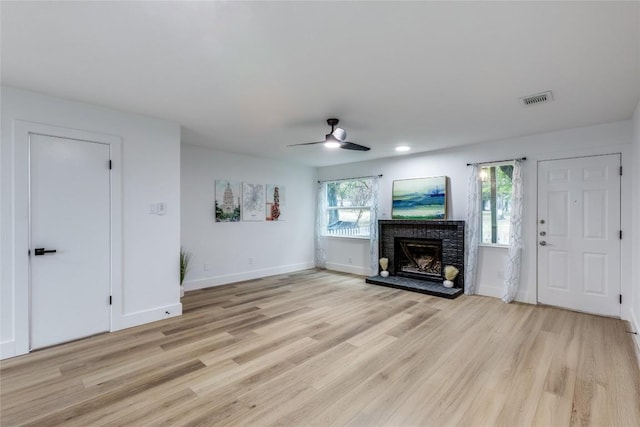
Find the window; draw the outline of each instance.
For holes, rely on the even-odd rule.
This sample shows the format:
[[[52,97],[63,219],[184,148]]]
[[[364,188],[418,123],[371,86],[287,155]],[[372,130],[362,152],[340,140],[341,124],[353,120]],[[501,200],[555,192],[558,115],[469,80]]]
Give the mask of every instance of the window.
[[[500,164],[488,165],[481,168],[480,177],[482,182],[481,189],[481,197],[482,201],[481,206],[481,244],[488,244],[509,245],[509,240],[512,186],[513,162]]]
[[[326,235],[331,236],[341,236],[366,238],[370,237],[371,215],[372,185],[372,178],[362,178],[329,182],[325,183],[326,187]]]

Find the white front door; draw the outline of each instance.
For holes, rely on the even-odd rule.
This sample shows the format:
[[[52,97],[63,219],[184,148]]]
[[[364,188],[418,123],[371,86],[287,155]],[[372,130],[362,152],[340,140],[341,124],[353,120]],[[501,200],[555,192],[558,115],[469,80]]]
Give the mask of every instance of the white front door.
[[[30,176],[30,227],[31,337],[30,348],[36,349],[110,330],[110,273],[111,269],[110,214],[110,174],[109,169],[110,147],[106,144],[33,134],[29,137]]]
[[[538,163],[538,223],[537,227],[538,257],[538,302],[601,315],[620,316],[620,232],[620,154],[615,154],[559,160],[543,161]]]

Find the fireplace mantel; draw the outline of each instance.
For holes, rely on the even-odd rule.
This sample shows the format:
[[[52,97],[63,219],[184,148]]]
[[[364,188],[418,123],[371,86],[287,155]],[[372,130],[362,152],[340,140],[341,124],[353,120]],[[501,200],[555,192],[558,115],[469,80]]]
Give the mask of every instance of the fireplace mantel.
[[[385,283],[384,279],[376,276],[367,279],[367,282],[389,286],[406,288],[418,291],[453,298],[461,294],[464,289],[464,221],[448,220],[378,220],[379,235],[379,257],[385,257],[389,259],[389,280]],[[397,276],[396,267],[395,241],[396,237],[411,239],[436,239],[442,241],[442,265],[452,265],[458,269],[459,273],[454,282],[454,287],[449,291],[443,292],[448,289],[443,287],[441,281],[415,279],[416,285],[414,289],[410,286],[411,280],[406,280]],[[443,291],[441,295],[437,292],[428,291],[439,287]],[[404,284],[398,287],[398,283]]]

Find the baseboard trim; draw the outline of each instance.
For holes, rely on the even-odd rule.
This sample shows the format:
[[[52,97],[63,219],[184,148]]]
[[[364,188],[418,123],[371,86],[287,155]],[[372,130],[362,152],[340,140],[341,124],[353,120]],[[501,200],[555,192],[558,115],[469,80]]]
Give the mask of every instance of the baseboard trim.
[[[365,276],[370,276],[368,268],[365,268],[348,264],[331,263],[327,263],[326,266],[327,269],[330,270],[358,275]]]
[[[127,314],[122,317],[122,327],[127,328],[141,325],[172,317],[180,316],[182,313],[182,303],[175,304]]]
[[[185,292],[194,290],[201,289],[233,283],[267,277],[280,274],[284,274],[313,268],[315,266],[313,262],[304,262],[306,263],[301,263],[282,266],[264,269],[255,270],[239,273],[227,275],[212,277],[204,279],[185,281],[184,286]]]
[[[478,295],[493,297],[497,298],[502,299],[504,291],[502,287],[484,286],[479,286],[477,292]],[[530,301],[528,292],[517,292],[516,296],[514,301],[519,302],[530,304],[535,304],[535,302]]]
[[[640,323],[636,317],[634,312],[632,312],[631,315],[630,325],[632,329],[632,332],[635,332],[635,334],[632,334],[632,340],[635,344],[635,349],[636,359],[638,363],[638,367],[640,368]]]
[[[502,289],[497,287],[485,286],[479,286],[477,290],[477,294],[479,295],[492,297],[497,298],[502,298]]]
[[[8,341],[0,342],[0,359],[5,359],[10,358],[16,356],[15,347],[15,340],[12,340]]]

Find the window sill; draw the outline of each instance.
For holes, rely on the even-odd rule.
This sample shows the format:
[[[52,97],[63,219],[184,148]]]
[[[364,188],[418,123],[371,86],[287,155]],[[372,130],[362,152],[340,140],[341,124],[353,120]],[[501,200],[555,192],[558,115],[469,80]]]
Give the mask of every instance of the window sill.
[[[370,237],[358,236],[350,236],[330,235],[323,235],[323,237],[333,239],[339,239],[358,240],[370,240]]]
[[[482,247],[493,248],[500,249],[508,249],[509,247],[509,245],[501,244],[494,244],[482,243],[477,246]]]

